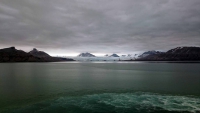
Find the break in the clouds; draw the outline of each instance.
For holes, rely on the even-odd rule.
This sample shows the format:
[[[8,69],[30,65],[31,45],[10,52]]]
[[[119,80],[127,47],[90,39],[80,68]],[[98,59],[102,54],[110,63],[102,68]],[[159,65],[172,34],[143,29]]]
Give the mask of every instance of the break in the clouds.
[[[179,46],[200,46],[200,0],[0,0],[0,47],[16,46],[17,47],[28,51],[33,47],[35,47],[53,54],[62,54],[83,52],[102,53],[131,53],[136,51],[157,50],[165,50]]]

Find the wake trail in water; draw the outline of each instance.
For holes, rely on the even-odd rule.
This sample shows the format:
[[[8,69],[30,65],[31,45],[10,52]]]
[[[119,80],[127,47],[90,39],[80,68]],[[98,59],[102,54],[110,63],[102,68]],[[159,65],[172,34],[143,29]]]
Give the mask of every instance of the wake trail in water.
[[[113,113],[150,113],[161,112],[166,113],[170,112],[177,113],[181,112],[192,113],[200,113],[200,97],[184,96],[164,95],[152,93],[142,92],[136,92],[134,93],[109,93],[97,94],[78,96],[64,97],[60,97],[56,99],[50,100],[45,101],[31,105],[15,109],[7,111],[5,112],[12,113],[27,113],[25,112],[34,113],[40,113],[45,112],[52,113],[50,112],[63,113],[78,113],[76,112],[84,113],[82,112],[91,113],[97,112],[99,113],[103,112],[108,113],[108,112]]]

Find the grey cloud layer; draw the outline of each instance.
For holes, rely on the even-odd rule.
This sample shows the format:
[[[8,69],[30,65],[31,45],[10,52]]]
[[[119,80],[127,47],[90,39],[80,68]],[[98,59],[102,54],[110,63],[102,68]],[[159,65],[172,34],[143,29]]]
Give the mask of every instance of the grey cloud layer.
[[[200,0],[0,0],[0,46],[3,47],[14,45],[21,47],[33,47],[42,48],[42,50],[58,50],[65,52],[86,52],[84,51],[93,52],[127,52],[151,50],[164,50],[179,46],[200,46]]]

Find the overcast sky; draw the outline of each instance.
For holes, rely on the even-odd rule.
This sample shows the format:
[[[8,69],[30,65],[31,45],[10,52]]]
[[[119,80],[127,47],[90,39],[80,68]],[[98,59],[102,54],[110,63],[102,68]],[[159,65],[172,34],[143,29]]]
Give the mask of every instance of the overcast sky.
[[[28,51],[34,47],[47,52],[53,55],[74,55],[81,52],[90,52],[95,54],[114,53],[118,53],[120,54],[151,50],[162,50],[164,51],[179,46],[200,46],[200,0],[0,0],[0,48],[14,46],[18,49],[22,49]]]

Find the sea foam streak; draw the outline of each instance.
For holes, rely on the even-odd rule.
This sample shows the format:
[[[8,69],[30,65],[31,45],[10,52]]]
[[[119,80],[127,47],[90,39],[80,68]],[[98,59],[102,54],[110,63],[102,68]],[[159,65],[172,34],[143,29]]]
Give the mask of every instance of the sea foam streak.
[[[72,113],[77,112],[114,112],[119,113],[123,112],[130,113],[138,112],[136,113],[157,112],[191,112],[198,113],[200,110],[200,98],[198,97],[179,96],[167,95],[163,95],[152,93],[137,92],[133,93],[109,93],[97,94],[80,96],[66,97],[61,97],[57,99],[45,101],[32,105],[10,111],[15,113],[22,112],[32,112],[36,113],[45,112],[55,112],[59,113],[68,112]]]

